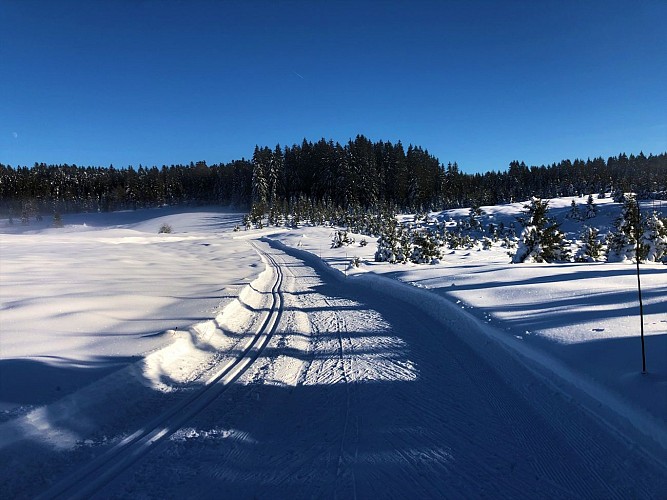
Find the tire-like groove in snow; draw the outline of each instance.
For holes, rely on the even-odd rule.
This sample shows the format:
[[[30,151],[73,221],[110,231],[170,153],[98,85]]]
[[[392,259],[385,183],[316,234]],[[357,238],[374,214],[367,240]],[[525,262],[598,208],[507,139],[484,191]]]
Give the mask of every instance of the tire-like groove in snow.
[[[157,444],[170,436],[203,410],[217,398],[255,362],[271,339],[277,328],[283,313],[284,303],[281,290],[283,279],[283,271],[272,256],[251,242],[256,252],[274,272],[274,280],[270,290],[271,298],[271,306],[264,321],[237,358],[230,361],[204,383],[200,389],[129,436],[86,465],[65,478],[36,498],[87,498],[93,495],[143,456],[155,449]]]
[[[345,464],[345,443],[348,433],[352,397],[351,394],[351,384],[356,384],[356,378],[353,377],[352,362],[353,358],[351,354],[352,350],[352,345],[351,340],[348,335],[346,338],[350,347],[350,356],[347,356],[348,362],[347,364],[342,332],[347,330],[344,318],[342,321],[338,312],[334,310],[335,326],[338,340],[340,364],[346,391],[346,404],[345,415],[337,467],[336,476],[338,480],[342,475]],[[350,473],[352,477],[353,495],[353,499],[357,499],[356,488],[356,480],[354,470],[350,468]],[[354,438],[358,440],[358,423],[355,418],[356,436]],[[331,303],[324,297],[325,303],[331,307]]]

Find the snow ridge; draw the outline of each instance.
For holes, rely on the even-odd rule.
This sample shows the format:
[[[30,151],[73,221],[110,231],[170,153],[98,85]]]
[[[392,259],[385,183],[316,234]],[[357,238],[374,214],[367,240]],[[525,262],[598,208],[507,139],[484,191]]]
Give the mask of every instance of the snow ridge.
[[[215,319],[195,324],[186,331],[168,330],[165,334],[174,337],[174,341],[166,347],[150,354],[146,358],[76,392],[53,404],[38,408],[21,418],[0,425],[0,449],[13,449],[30,439],[50,442],[55,450],[74,450],[86,436],[97,431],[93,425],[81,430],[86,434],[65,431],[67,423],[74,419],[103,422],[102,414],[109,409],[110,398],[116,397],[120,408],[132,407],[128,400],[136,398],[139,405],[147,387],[155,394],[174,394],[164,401],[158,416],[107,449],[103,454],[68,476],[42,494],[39,498],[84,498],[95,492],[166,438],[182,427],[185,423],[211,403],[255,361],[272,336],[282,315],[282,270],[254,245],[266,267],[257,278],[243,289],[238,298],[229,304]]]

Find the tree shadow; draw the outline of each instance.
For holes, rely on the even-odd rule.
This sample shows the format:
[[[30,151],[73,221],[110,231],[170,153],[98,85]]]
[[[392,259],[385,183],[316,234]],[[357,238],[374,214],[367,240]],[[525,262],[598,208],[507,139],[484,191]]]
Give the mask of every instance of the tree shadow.
[[[509,313],[511,317],[501,320],[505,324],[523,329],[556,328],[572,326],[572,319],[580,320],[582,324],[589,324],[593,322],[599,322],[601,327],[608,320],[625,317],[636,317],[639,325],[638,303],[634,303],[636,299],[636,291],[611,291],[554,300],[545,303],[525,303],[501,305],[493,305],[493,311],[500,317]],[[645,316],[664,316],[665,304],[662,300],[667,292],[667,287],[656,287],[643,291],[644,309]],[[564,314],[559,316],[559,312],[570,312],[575,309],[580,311],[577,313]],[[619,304],[614,308],[608,308],[609,304]]]
[[[0,359],[0,405],[5,407],[19,405],[45,405],[53,402],[133,362],[137,361],[137,357],[103,357],[86,360],[75,360],[52,356],[28,359]]]
[[[615,278],[636,276],[636,269],[630,266],[624,269],[610,266],[602,263],[597,264],[598,269],[582,270],[584,266],[591,266],[591,264],[565,263],[550,265],[530,265],[529,270],[534,271],[544,269],[554,274],[547,273],[540,275],[533,275],[521,280],[500,280],[495,277],[491,280],[480,283],[467,284],[463,283],[456,283],[455,290],[462,291],[494,288],[519,287],[526,285],[540,285],[573,281],[583,281],[593,279],[613,280]],[[499,270],[496,266],[485,269],[478,265],[470,265],[466,266],[457,266],[457,269],[470,268],[471,272],[466,273],[472,275],[497,274]],[[663,275],[667,277],[667,268],[651,267],[643,267],[639,269],[641,275]],[[403,281],[407,271],[400,270],[384,274],[390,278]],[[507,265],[506,269],[520,269],[521,264]],[[410,280],[415,283],[432,281],[434,278],[425,278],[422,280]],[[566,273],[553,272],[558,269],[571,269],[574,271]],[[457,282],[458,275],[455,274],[451,276],[453,282]],[[446,287],[434,287],[430,290],[441,290]]]
[[[632,449],[589,414],[535,376],[503,348],[490,344],[473,346],[436,317],[381,290],[362,287],[296,251],[283,251],[311,266],[319,279],[309,289],[326,297],[329,305],[307,307],[310,315],[366,317],[362,314],[373,310],[379,321],[355,323],[339,333],[336,327],[309,335],[286,326],[276,334],[278,344],[264,350],[256,363],[259,375],[238,380],[191,420],[100,493],[104,497],[269,497],[273,498],[356,497],[440,498],[445,497],[611,497],[621,492],[628,497],[664,497],[664,470],[646,457],[640,443]],[[12,470],[12,477],[1,485],[3,496],[31,496],[46,489],[58,476],[94,458],[129,432],[145,426],[146,415],[158,415],[186,397],[187,393],[162,393],[144,383],[137,372],[137,385],[120,387],[117,394],[105,394],[103,401],[126,403],[106,408],[77,407],[77,397],[47,406],[38,415],[44,425],[72,435],[75,445],[68,450],[66,460],[38,435],[4,448],[0,458],[0,470]],[[302,378],[287,384],[273,362],[300,363]],[[329,355],[296,347],[302,341],[329,342]],[[26,450],[38,458],[24,466],[11,458],[13,453],[25,456]],[[93,392],[114,386],[93,384],[84,390]],[[603,340],[587,356],[606,348]],[[87,430],[87,420],[95,423],[95,431]],[[625,349],[625,345],[608,346],[613,350]],[[341,300],[349,303],[344,310],[339,307]],[[86,445],[83,439],[90,439],[96,446]],[[106,445],[104,435],[113,437]]]

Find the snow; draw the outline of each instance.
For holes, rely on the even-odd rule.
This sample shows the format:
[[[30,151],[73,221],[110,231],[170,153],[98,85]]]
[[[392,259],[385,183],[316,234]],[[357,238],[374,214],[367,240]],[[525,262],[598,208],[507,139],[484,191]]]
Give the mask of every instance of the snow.
[[[667,265],[641,265],[648,373],[642,376],[635,266],[603,263],[510,264],[506,248],[451,250],[434,265],[374,263],[375,239],[354,234],[355,244],[331,249],[332,227],[278,228],[233,232],[243,215],[206,207],[65,216],[63,229],[48,228],[48,221],[28,226],[0,222],[0,452],[0,495],[34,497],[132,437],[150,419],[166,429],[161,453],[149,453],[101,489],[101,496],[220,496],[367,496],[371,494],[435,496],[446,486],[452,495],[551,496],[664,496],[665,490],[656,480],[667,468]],[[248,369],[213,396],[208,388],[254,341],[256,331],[265,331],[267,345]],[[524,203],[483,208],[482,225],[514,222]],[[577,232],[584,223],[565,219],[572,197],[549,202],[568,233]],[[610,227],[620,205],[599,199],[595,226]],[[466,209],[430,215],[444,221],[469,217]],[[577,476],[576,466],[601,470],[587,482]],[[193,412],[189,400],[206,393],[206,407]],[[449,351],[457,362],[450,367],[441,360]],[[163,223],[173,226],[172,234],[157,234]],[[457,398],[440,401],[444,386]],[[472,430],[450,434],[449,425]],[[566,443],[554,446],[553,432]]]
[[[168,344],[172,339],[164,331],[179,329],[213,318],[261,268],[262,264],[252,250],[222,232],[233,227],[243,215],[204,210],[180,215],[166,209],[160,210],[66,216],[66,228],[37,230],[32,226],[4,226],[13,232],[0,235],[0,290],[2,337],[0,341],[2,367],[0,410],[17,414],[34,405],[50,402],[133,361],[137,357]],[[172,224],[174,234],[157,234],[162,223]],[[80,366],[75,377],[69,374],[71,366]],[[41,384],[45,377],[51,382],[47,385]]]
[[[667,277],[667,266],[660,264],[641,264],[641,275],[648,374],[640,377],[641,359],[640,326],[635,265],[602,263],[511,264],[505,248],[495,247],[491,250],[448,250],[437,265],[427,265],[378,263],[373,261],[374,245],[356,245],[335,249],[326,247],[334,231],[324,228],[306,228],[300,231],[276,234],[275,238],[290,246],[303,249],[322,257],[329,265],[351,276],[369,273],[391,278],[429,291],[487,326],[486,336],[508,343],[516,352],[526,352],[530,360],[538,355],[549,376],[561,376],[567,370],[569,382],[584,383],[601,398],[615,399],[613,410],[630,419],[639,410],[643,417],[641,422],[650,422],[651,433],[661,427],[660,436],[653,435],[667,448],[667,438],[664,428],[667,424]],[[508,227],[520,215],[524,202],[509,205],[480,207],[485,212],[481,227],[502,222]],[[550,215],[557,218],[565,232],[576,236],[586,222],[571,221],[565,217],[573,200],[586,204],[578,198],[558,198],[550,201]],[[620,205],[608,198],[596,201],[598,216],[588,222],[609,231],[620,211]],[[444,221],[470,216],[466,208],[429,215]],[[667,213],[667,206],[648,204],[642,210],[655,209]],[[348,265],[353,257],[358,257],[364,264],[358,269]],[[431,307],[442,308],[443,302],[436,302]],[[365,236],[353,235],[357,242]],[[642,426],[637,422],[629,421],[631,425]]]

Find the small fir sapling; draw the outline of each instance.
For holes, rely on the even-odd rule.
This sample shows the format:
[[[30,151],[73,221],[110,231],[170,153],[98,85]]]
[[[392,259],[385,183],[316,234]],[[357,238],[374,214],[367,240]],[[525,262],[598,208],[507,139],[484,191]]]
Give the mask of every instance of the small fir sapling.
[[[533,197],[529,204],[524,205],[524,212],[526,216],[519,219],[524,228],[519,239],[519,245],[512,258],[512,263],[531,262],[549,262],[570,260],[569,247],[570,242],[566,240],[563,233],[559,231],[559,226],[554,220],[547,216],[548,208],[548,201]]]
[[[347,231],[343,230],[339,230],[334,232],[332,240],[331,248],[339,248],[343,246],[347,246],[353,244],[355,240],[350,236],[349,236]]]
[[[600,232],[597,228],[585,227],[581,235],[582,244],[577,253],[575,260],[579,262],[594,262],[604,260],[605,254],[605,247],[598,237]]]
[[[658,212],[654,211],[646,218],[645,225],[645,230],[642,239],[647,248],[646,256],[646,260],[650,262],[660,262],[667,263],[667,218],[662,216]]]
[[[594,201],[593,195],[589,194],[586,205],[586,218],[588,219],[593,218],[597,216],[597,207]]]
[[[482,240],[482,249],[485,250],[490,250],[492,247],[492,241],[490,238],[486,237],[485,236]]]
[[[377,249],[374,257],[376,262],[402,263],[406,262],[408,254],[405,253],[405,245],[407,237],[407,231],[392,217],[385,220],[379,237],[377,241]]]
[[[583,220],[583,218],[578,206],[574,199],[571,202],[571,206],[570,210],[566,216],[568,218],[572,220],[579,221]]]
[[[61,228],[65,226],[64,225],[62,217],[60,213],[61,212],[56,211],[53,216],[53,227],[57,228]]]
[[[441,258],[441,254],[437,239],[434,234],[427,230],[423,231],[416,231],[412,236],[413,246],[410,258],[413,263],[424,264],[435,263]]]
[[[616,189],[612,191],[611,196],[613,201],[617,203],[624,203],[626,199],[626,196],[624,192],[620,189]]]
[[[638,245],[638,239],[644,234],[644,222],[642,219],[638,203],[634,195],[629,194],[625,198],[620,216],[616,220],[616,227],[614,231],[610,232],[607,236],[608,255],[606,259],[610,262],[622,262],[633,261],[636,257],[641,261],[645,260],[648,252],[648,246],[640,241]],[[639,255],[637,255],[637,246],[639,247]]]

